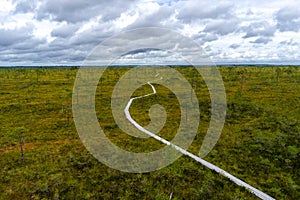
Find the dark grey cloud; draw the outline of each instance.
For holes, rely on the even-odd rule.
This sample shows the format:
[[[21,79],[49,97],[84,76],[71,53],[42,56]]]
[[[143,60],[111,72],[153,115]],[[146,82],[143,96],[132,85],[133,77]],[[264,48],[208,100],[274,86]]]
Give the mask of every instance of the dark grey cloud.
[[[80,57],[82,62],[84,59],[93,48],[98,44],[97,40],[89,40],[89,42],[85,42],[87,41],[83,39],[86,37],[82,37],[81,41],[78,39],[74,41],[70,38],[66,38],[58,37],[56,39],[41,48],[40,49],[41,53],[42,51],[44,56],[45,54],[45,57],[51,57],[50,60],[56,59],[59,62],[63,62],[64,58],[67,61],[74,60],[78,60]]]
[[[17,0],[16,2],[15,0],[16,6],[14,12],[15,13],[25,13],[32,12],[36,9],[38,1],[36,0]]]
[[[257,38],[254,42],[253,40],[251,43],[266,44],[271,41],[272,41],[272,39],[268,37],[261,37]]]
[[[283,32],[286,31],[292,31],[296,32],[300,30],[300,2],[299,4],[292,7],[286,7],[279,10],[276,14],[277,26],[279,30]]]
[[[8,30],[4,29],[0,29],[0,46],[6,46],[4,47],[10,46],[29,39],[32,37],[32,33],[33,27],[29,25],[30,26],[20,28],[12,29],[10,30],[9,28]]]
[[[276,30],[276,27],[272,25],[265,21],[261,21],[263,22],[257,22],[253,23],[248,26],[241,27],[240,31],[241,30],[246,32],[246,35],[243,36],[243,38],[247,38],[260,36],[269,37],[273,36]]]
[[[13,63],[28,64],[50,64],[56,65],[70,63],[78,62],[82,61],[86,57],[86,53],[81,51],[79,51],[72,49],[60,49],[60,50],[43,47],[36,47],[35,50],[19,50],[11,49],[3,51],[0,52],[0,58],[1,62],[5,62],[8,61]]]
[[[190,23],[192,21],[202,19],[212,19],[223,18],[227,18],[231,16],[231,9],[233,8],[233,4],[226,2],[221,2],[217,4],[213,4],[208,2],[200,1],[181,1],[176,4],[176,6],[179,11],[177,17],[180,20],[186,23]]]
[[[13,49],[17,51],[23,51],[27,52],[32,51],[32,49],[36,48],[43,44],[46,44],[47,43],[46,39],[39,39],[32,37],[29,39],[25,40],[18,43],[16,43],[12,46],[10,47]]]
[[[136,2],[127,0],[121,1],[113,0],[109,1],[89,0],[90,1],[76,0],[45,0],[42,4],[37,11],[36,16],[37,20],[49,19],[61,22],[64,21],[72,23],[82,22],[83,21],[87,21],[91,18],[97,16],[101,16],[104,21],[112,20],[117,18],[132,5]]]
[[[132,55],[137,54],[144,53],[152,51],[162,51],[160,49],[152,48],[145,48],[141,49],[137,49],[132,51],[130,51],[120,56]]]
[[[92,45],[96,45],[98,44],[105,39],[110,37],[115,34],[119,30],[114,27],[113,26],[110,22],[107,22],[99,21],[99,23],[91,28],[79,33],[75,34],[74,36],[69,39],[70,44],[73,45],[77,46],[80,45],[85,45],[87,44]]]
[[[240,47],[240,45],[238,44],[231,44],[229,47],[229,48],[236,49]]]
[[[52,29],[51,36],[53,37],[57,37],[66,38],[70,37],[75,34],[76,31],[80,28],[81,24],[67,24],[65,25],[64,25],[53,30]]]
[[[286,40],[279,43],[281,45],[287,46],[285,45],[290,46],[299,46],[299,43],[294,41],[293,39],[289,39],[291,40]]]
[[[227,35],[227,34],[235,32],[238,26],[238,21],[236,20],[216,20],[206,25],[204,32],[211,32],[220,35]]]
[[[193,36],[193,39],[199,42],[199,44],[205,44],[206,42],[210,42],[218,40],[218,36],[215,34],[203,32],[199,32],[199,33]]]
[[[48,47],[53,48],[51,49],[55,48],[60,49],[67,48],[71,48],[70,42],[69,38],[63,38],[59,37],[57,38],[56,38],[48,44]]]
[[[169,20],[171,16],[175,14],[175,8],[169,5],[165,4],[164,4],[160,6],[158,10],[148,15],[144,15],[143,13],[138,13],[139,15],[138,19],[133,23],[127,27],[125,28],[127,29],[131,29],[145,27],[160,27],[177,29],[181,27],[182,27],[182,25],[177,23],[177,24],[174,23]]]

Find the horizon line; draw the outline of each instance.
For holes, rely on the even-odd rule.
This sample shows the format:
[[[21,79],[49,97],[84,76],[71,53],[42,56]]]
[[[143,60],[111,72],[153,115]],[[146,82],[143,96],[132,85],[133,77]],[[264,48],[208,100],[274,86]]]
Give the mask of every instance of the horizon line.
[[[214,64],[200,64],[196,65],[188,64],[113,64],[105,66],[106,65],[80,65],[72,64],[74,65],[68,64],[64,64],[66,65],[61,64],[55,65],[10,65],[12,66],[6,65],[0,65],[0,68],[45,68],[58,67],[56,68],[63,67],[74,67],[78,68],[83,67],[126,67],[145,66],[296,66],[300,67],[300,64],[286,63],[216,63]]]

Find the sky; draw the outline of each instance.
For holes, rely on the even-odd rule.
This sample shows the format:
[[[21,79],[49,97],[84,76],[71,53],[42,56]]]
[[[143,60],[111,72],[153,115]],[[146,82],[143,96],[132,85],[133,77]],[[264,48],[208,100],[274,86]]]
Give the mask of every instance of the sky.
[[[137,1],[133,0],[125,0],[121,1],[113,0],[108,1],[100,0],[0,0],[0,66],[65,65],[80,65],[97,45],[109,38],[122,32],[138,28],[151,27],[169,28],[195,41],[215,63],[278,64],[300,64],[300,0],[275,0],[271,1],[263,0],[246,0],[242,1],[236,0],[229,1],[221,0],[192,0],[188,1],[174,0],[160,0],[156,1],[148,0]],[[151,55],[164,53],[153,49],[140,51],[132,51],[124,56],[145,61]]]

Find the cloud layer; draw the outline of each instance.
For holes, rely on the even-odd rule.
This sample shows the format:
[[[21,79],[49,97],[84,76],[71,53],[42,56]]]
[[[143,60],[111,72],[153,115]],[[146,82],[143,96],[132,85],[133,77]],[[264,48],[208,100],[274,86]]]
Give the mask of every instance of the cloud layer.
[[[248,1],[206,1],[202,0],[186,1],[171,1],[167,0],[153,1],[149,0],[139,1],[126,1],[70,0],[47,0],[43,1],[31,0],[0,0],[0,65],[4,66],[19,65],[80,65],[85,58],[98,43],[122,31],[150,26],[169,28],[195,40],[216,63],[265,63],[300,64],[300,3],[296,0],[278,1],[260,1],[256,0]],[[131,59],[141,59],[151,58],[155,55],[160,58],[167,54],[161,52],[159,56],[156,50],[131,52],[125,56]]]

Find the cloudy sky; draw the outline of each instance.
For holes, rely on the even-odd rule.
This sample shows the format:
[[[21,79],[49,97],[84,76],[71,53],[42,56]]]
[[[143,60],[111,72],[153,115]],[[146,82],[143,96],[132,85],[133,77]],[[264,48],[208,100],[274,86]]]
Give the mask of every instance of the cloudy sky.
[[[271,1],[265,0],[234,0],[230,1],[202,0],[181,1],[177,0],[170,1],[166,0],[150,1],[152,0],[134,1],[125,0],[121,1],[113,0],[108,1],[100,0],[0,0],[0,66],[25,65],[80,65],[89,53],[102,41],[123,31],[145,27],[159,27],[172,29],[196,41],[216,63],[267,63],[290,64],[300,64],[300,0],[275,0]],[[130,56],[138,55],[139,60],[150,55],[151,51],[134,51]]]

